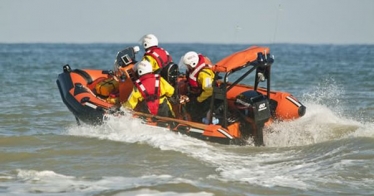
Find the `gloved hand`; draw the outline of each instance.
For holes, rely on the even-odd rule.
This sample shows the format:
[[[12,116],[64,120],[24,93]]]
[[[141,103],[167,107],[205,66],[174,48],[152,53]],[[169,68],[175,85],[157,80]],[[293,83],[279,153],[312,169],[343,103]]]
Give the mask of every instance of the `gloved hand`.
[[[179,102],[180,104],[184,104],[190,101],[189,97],[185,95],[181,95],[179,99]]]

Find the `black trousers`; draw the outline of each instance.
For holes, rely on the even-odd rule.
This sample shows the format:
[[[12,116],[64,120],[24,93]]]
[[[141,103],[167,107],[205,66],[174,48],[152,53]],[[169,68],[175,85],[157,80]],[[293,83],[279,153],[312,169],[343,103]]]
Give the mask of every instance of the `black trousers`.
[[[188,102],[186,106],[187,110],[187,111],[190,115],[192,119],[192,121],[198,122],[202,122],[202,119],[207,116],[206,115],[210,108],[211,101],[211,97],[208,98],[202,102],[199,102],[195,100],[197,99],[192,99],[193,101]]]

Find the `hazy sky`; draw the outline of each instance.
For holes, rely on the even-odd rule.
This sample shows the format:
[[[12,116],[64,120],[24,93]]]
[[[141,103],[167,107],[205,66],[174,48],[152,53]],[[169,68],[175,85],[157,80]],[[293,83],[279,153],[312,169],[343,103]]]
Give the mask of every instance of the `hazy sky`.
[[[374,0],[130,0],[0,0],[0,43],[26,42],[83,43],[96,43],[100,42],[117,43],[136,43],[144,34],[153,33],[158,37],[160,42],[207,43],[308,43],[317,44],[321,43],[344,44],[374,44]]]

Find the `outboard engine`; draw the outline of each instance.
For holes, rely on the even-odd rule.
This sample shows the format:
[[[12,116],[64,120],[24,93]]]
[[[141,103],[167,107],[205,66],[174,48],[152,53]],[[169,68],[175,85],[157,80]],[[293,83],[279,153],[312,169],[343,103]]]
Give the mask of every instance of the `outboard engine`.
[[[250,90],[242,93],[236,97],[235,101],[235,105],[239,113],[243,120],[241,126],[242,126],[241,130],[243,135],[248,135],[248,136],[252,135],[254,139],[255,145],[258,146],[264,145],[263,136],[263,129],[265,124],[271,116],[271,112],[269,101],[266,96],[254,90]]]
[[[270,105],[268,99],[262,94],[256,91],[252,90],[251,91],[247,91],[242,93],[236,97],[235,104],[237,108],[243,115],[252,119],[257,123],[265,123],[271,116],[270,109]]]

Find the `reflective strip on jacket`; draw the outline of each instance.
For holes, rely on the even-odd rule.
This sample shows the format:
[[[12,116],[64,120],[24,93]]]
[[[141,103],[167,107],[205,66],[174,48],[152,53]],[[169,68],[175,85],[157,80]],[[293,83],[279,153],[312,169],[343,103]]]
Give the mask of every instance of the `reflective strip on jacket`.
[[[172,58],[167,51],[162,48],[155,46],[156,47],[151,47],[148,49],[146,51],[142,60],[146,60],[150,62],[152,64],[152,68],[153,72],[155,72],[164,67],[169,63],[172,62]]]
[[[192,93],[198,95],[197,100],[199,102],[201,102],[205,100],[212,95],[213,91],[213,87],[212,86],[214,79],[215,75],[213,71],[210,69],[210,65],[206,63],[206,59],[203,55],[199,54],[199,60],[198,64],[189,75],[188,80],[191,90]]]
[[[167,99],[167,97],[171,97],[174,93],[174,87],[171,86],[166,80],[161,77],[160,76],[159,90],[159,94],[158,105],[163,103],[166,98],[166,100],[168,105],[171,111],[172,111],[172,109],[171,105]],[[133,109],[137,106],[137,104],[145,99],[142,94],[142,92],[136,87],[134,87],[134,88],[128,99],[124,104],[125,107]],[[142,84],[144,85],[147,90],[148,94],[154,94],[155,88],[155,74],[148,74],[142,76],[143,80],[141,80]],[[157,115],[157,113],[154,113],[150,111],[151,114]],[[149,86],[153,86],[154,87],[149,87]]]

